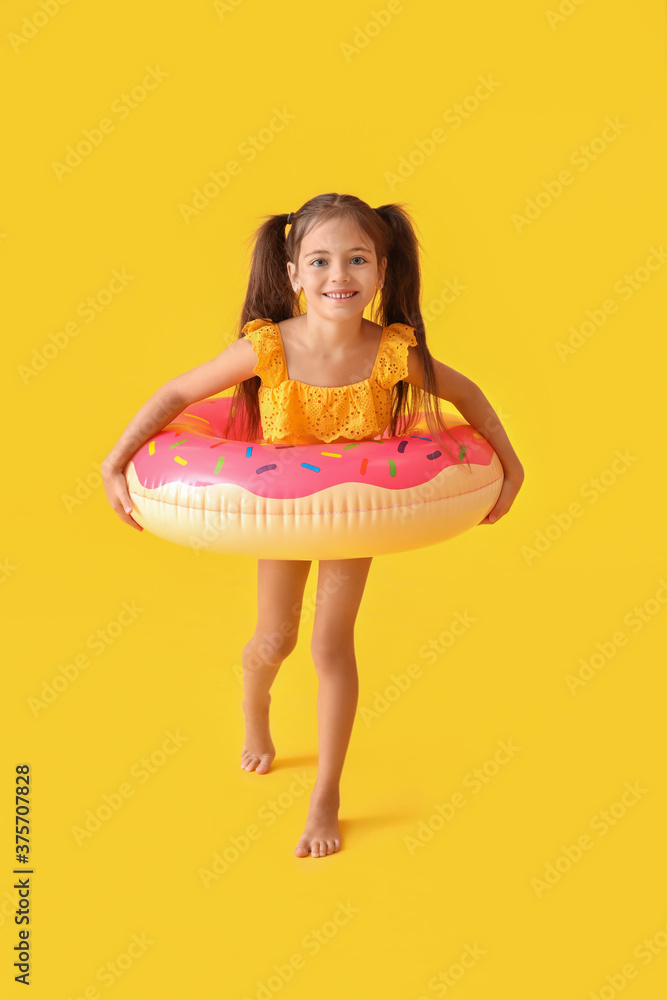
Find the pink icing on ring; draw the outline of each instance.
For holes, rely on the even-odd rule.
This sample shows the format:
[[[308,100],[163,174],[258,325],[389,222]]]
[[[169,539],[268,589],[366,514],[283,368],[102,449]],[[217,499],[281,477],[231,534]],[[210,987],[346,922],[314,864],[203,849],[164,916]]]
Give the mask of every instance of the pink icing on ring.
[[[198,487],[231,482],[265,498],[283,499],[309,496],[326,488],[345,483],[368,483],[390,490],[411,488],[428,482],[449,466],[461,464],[434,443],[423,416],[410,435],[390,437],[387,431],[382,437],[369,441],[307,444],[303,445],[271,444],[222,437],[232,401],[229,396],[202,400],[188,406],[157,434],[141,446],[131,458],[141,485],[151,490],[176,481]],[[489,466],[494,456],[494,450],[481,434],[454,414],[444,413],[445,421],[454,433],[446,437],[449,450],[467,465]]]

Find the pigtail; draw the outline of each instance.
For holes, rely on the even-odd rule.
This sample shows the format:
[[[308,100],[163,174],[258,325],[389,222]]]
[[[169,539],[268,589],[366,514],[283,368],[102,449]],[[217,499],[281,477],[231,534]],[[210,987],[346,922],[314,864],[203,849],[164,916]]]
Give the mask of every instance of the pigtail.
[[[251,236],[249,242],[253,243],[250,273],[246,295],[241,312],[237,339],[243,337],[243,328],[248,321],[259,318],[277,322],[295,315],[299,315],[299,299],[289,280],[287,268],[288,257],[285,232],[288,214],[269,215]],[[242,425],[241,414],[245,409],[248,440],[259,440],[262,436],[261,420],[258,396],[261,380],[258,375],[236,384],[229,418],[224,432],[225,436],[238,436]]]
[[[247,291],[241,312],[240,329],[250,320],[257,318],[265,318],[278,322],[298,314],[298,298],[289,280],[287,268],[288,256],[287,250],[286,227],[288,213],[268,216],[251,238],[254,243]]]
[[[421,296],[420,245],[412,220],[402,204],[385,204],[374,210],[390,230],[391,237],[381,301],[375,321],[385,325],[398,322],[413,327],[422,362],[423,389],[402,380],[396,383],[392,393],[390,434],[408,435],[417,424],[418,412],[423,411],[429,431],[435,441],[457,463],[466,464],[471,473],[470,463],[466,455],[466,449],[449,428],[440,408],[433,358],[426,341],[425,327],[420,307]],[[453,453],[447,445],[445,438],[457,445]]]

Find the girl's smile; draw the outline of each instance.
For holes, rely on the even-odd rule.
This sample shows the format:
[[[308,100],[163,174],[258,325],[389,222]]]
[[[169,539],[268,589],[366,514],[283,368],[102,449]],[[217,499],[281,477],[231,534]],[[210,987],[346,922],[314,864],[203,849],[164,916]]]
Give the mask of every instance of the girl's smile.
[[[288,272],[294,291],[303,292],[309,317],[306,324],[312,345],[324,341],[349,338],[351,347],[359,338],[363,312],[373,300],[383,281],[386,259],[378,261],[375,251],[366,234],[351,220],[330,220],[315,226],[304,237],[299,249],[298,262],[288,261]],[[333,312],[320,304],[323,298],[335,306]]]

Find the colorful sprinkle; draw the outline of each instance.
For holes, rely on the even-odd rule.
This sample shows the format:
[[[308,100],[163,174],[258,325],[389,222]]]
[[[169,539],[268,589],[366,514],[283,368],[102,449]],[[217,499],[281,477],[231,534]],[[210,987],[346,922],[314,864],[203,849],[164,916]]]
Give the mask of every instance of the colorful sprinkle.
[[[357,446],[361,444],[361,442],[354,442],[349,444],[343,445],[344,449],[348,449]]]
[[[186,443],[189,439],[190,438],[184,438],[180,440],[175,442],[168,446],[169,448],[173,448],[179,445],[180,444]]]
[[[149,455],[151,455],[152,456],[155,452],[155,442],[154,440],[149,443]]]
[[[426,456],[429,460],[433,460],[436,459],[442,455],[442,451],[437,450],[436,451],[431,453]]]
[[[182,465],[186,465],[188,461],[178,456],[174,456],[174,460],[178,463]]]
[[[225,458],[225,456],[221,456],[218,460],[215,467],[214,472],[214,474],[218,474],[220,471],[224,462]]]
[[[320,452],[323,456],[332,457],[342,457],[340,453],[339,453]]]
[[[194,414],[190,413],[186,413],[182,415],[184,416],[188,416],[206,423],[210,425],[210,421],[204,418]]]
[[[459,452],[458,456],[461,461],[464,457],[468,446],[462,445]]]
[[[407,440],[404,440],[399,443],[397,451],[402,454],[407,446],[408,442]]]
[[[260,467],[256,469],[257,474],[275,469],[278,466],[275,464],[267,464]]]
[[[411,437],[419,439],[428,441],[432,441],[433,439],[429,437],[425,436],[415,435],[411,435]]]
[[[227,443],[227,439],[223,439],[211,445],[209,445],[209,448],[214,448],[219,446],[225,443]]]
[[[320,468],[310,464],[303,462],[299,464],[305,468],[313,471],[317,471],[317,472],[321,471]]]
[[[397,476],[396,475],[396,465],[394,460],[390,458],[388,461],[389,461],[389,465],[390,475],[393,477]]]
[[[362,461],[360,469],[360,473],[361,475],[365,474],[368,463],[368,458],[364,457]]]
[[[246,457],[251,457],[253,448],[251,447],[253,446],[248,446],[246,449]]]

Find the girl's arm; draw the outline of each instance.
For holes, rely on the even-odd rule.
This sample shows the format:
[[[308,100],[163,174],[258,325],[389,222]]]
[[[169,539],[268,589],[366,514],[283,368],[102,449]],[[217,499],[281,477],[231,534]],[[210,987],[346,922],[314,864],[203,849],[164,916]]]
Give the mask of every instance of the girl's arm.
[[[505,476],[501,492],[495,506],[479,524],[493,523],[508,511],[524,480],[524,469],[497,414],[480,388],[470,379],[434,358],[433,362],[437,384],[437,394],[439,398],[452,402],[467,422],[482,434],[492,447],[503,465]],[[408,381],[423,389],[423,371],[418,351],[412,346],[408,351]]]
[[[130,516],[132,505],[123,471],[130,458],[147,440],[168,424],[179,413],[192,403],[223,391],[252,376],[257,359],[251,343],[245,338],[240,338],[229,345],[216,357],[170,380],[160,387],[137,412],[102,462],[101,469],[106,493],[111,505],[122,520],[139,530],[143,530]]]

